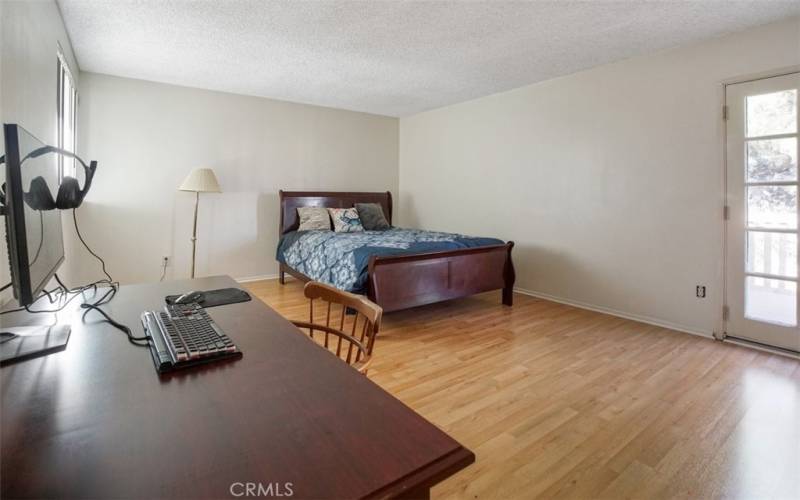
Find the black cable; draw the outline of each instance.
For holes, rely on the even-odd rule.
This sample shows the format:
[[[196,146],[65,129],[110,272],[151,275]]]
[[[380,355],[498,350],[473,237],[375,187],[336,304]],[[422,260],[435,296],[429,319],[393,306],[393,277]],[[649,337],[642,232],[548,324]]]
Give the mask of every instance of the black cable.
[[[114,281],[110,274],[107,272],[106,267],[105,261],[92,250],[88,245],[82,236],[78,227],[77,217],[76,213],[76,209],[73,209],[73,218],[75,230],[78,237],[81,242],[90,254],[100,261],[102,268],[103,273],[107,276],[109,283]]]
[[[30,313],[36,314],[43,313],[56,313],[62,311],[71,301],[85,290],[96,286],[97,282],[71,290],[65,289],[61,286],[53,291],[42,290],[40,295],[30,304],[25,306],[3,311],[0,311],[0,315],[8,314],[25,310]],[[72,297],[69,297],[65,302],[55,309],[47,310],[33,310],[29,308],[43,297],[47,296],[51,304],[56,303],[64,297],[73,293]],[[58,292],[55,299],[53,297],[54,292]],[[115,282],[114,286],[118,286]]]
[[[3,315],[21,311],[25,310],[25,308],[24,307],[20,307],[18,308],[2,311],[1,310],[0,315]]]
[[[149,337],[134,337],[129,327],[123,324],[118,322],[112,318],[104,311],[99,306],[109,302],[116,294],[118,290],[118,284],[114,283],[98,300],[93,303],[84,303],[79,306],[85,310],[82,316],[82,321],[85,321],[88,313],[92,311],[96,311],[104,317],[104,321],[108,322],[112,326],[126,334],[130,343],[142,347],[147,347],[149,344]]]
[[[116,286],[111,286],[101,298],[96,301],[90,304],[96,306],[100,306],[105,304],[111,301],[116,294],[118,289]],[[82,316],[82,320],[85,320],[86,316],[90,310],[87,309]]]
[[[13,283],[11,282],[1,287],[0,288],[0,292],[1,292],[8,288],[12,286]]]
[[[149,341],[148,337],[135,337],[127,326],[116,321],[103,311],[99,306],[109,302],[117,293],[119,286],[117,282],[112,282],[108,289],[98,300],[93,303],[83,303],[80,307],[86,310],[83,315],[84,320],[89,311],[95,310],[100,313],[109,324],[125,333],[131,343],[135,345],[145,347]],[[25,310],[30,313],[56,313],[61,311],[72,301],[86,290],[96,286],[99,281],[91,284],[65,291],[62,296],[73,294],[65,302],[55,309],[49,310],[32,310],[29,305],[23,307],[7,311],[0,312],[0,314],[5,314]],[[44,295],[49,296],[49,291],[43,290]],[[140,343],[145,341],[145,345]],[[59,278],[58,282],[61,283]]]
[[[135,337],[127,326],[116,321],[112,318],[104,311],[99,307],[93,304],[84,303],[79,307],[86,309],[88,311],[92,310],[96,311],[102,315],[108,323],[125,333],[130,343],[142,347],[147,347],[149,343],[149,337]],[[140,343],[144,341],[144,344]]]
[[[80,295],[91,289],[96,293],[98,284],[106,284],[110,287],[101,297],[92,303],[84,303],[79,306],[85,310],[81,319],[85,321],[86,315],[93,310],[101,314],[106,322],[126,334],[130,343],[142,347],[147,347],[149,343],[149,337],[135,337],[129,327],[111,318],[100,306],[107,303],[114,298],[119,288],[119,283],[115,281],[107,271],[105,261],[90,248],[80,232],[75,209],[73,209],[73,220],[77,236],[87,251],[101,263],[102,270],[107,279],[98,280],[89,284],[69,289],[56,273],[54,278],[60,287],[52,291],[42,290],[43,295],[49,298],[51,305],[54,301],[51,292],[59,292],[56,296],[56,301],[71,294],[72,296],[67,299],[58,308],[51,310],[31,310],[29,305],[19,308],[0,312],[1,315],[24,310],[30,313],[56,313],[61,311],[73,300]],[[9,283],[0,289],[0,292],[12,285]]]
[[[27,305],[20,309],[15,310],[21,310],[23,309],[30,313],[38,314],[47,313],[56,313],[61,311],[71,302],[79,295],[75,294],[70,297],[64,301],[64,303],[59,306],[55,309],[49,310],[31,310],[30,307],[34,304]],[[13,310],[9,311],[4,311],[2,314],[15,311]]]
[[[131,343],[138,346],[147,346],[147,344],[141,344],[141,342],[149,342],[148,337],[134,337],[130,329],[126,326],[116,321],[103,311],[99,306],[109,302],[117,293],[119,285],[115,282],[112,282],[108,289],[98,300],[93,303],[84,303],[79,306],[85,310],[82,320],[84,320],[89,311],[95,310],[101,314],[109,324],[125,333]],[[62,296],[72,294],[65,302],[56,309],[48,310],[31,310],[29,306],[8,311],[5,311],[0,314],[24,310],[30,313],[56,313],[61,311],[72,301],[86,290],[96,286],[97,282],[66,291]],[[42,290],[46,294],[49,292]]]
[[[67,293],[82,293],[90,289],[94,289],[95,292],[98,285],[106,284],[113,287],[118,287],[119,283],[115,281],[110,281],[107,279],[103,279],[95,281],[86,285],[81,286],[70,289],[65,285],[57,274],[55,274],[54,277],[62,289]]]
[[[0,315],[4,315],[12,313],[19,312],[24,310],[28,310],[28,306],[22,306],[24,307],[20,307],[12,309],[1,311],[0,310]],[[39,311],[28,311],[32,313],[36,313],[41,312]],[[42,297],[41,296],[36,299],[37,300]],[[50,312],[48,311],[41,311],[42,312]]]
[[[59,285],[64,291],[68,291],[68,288],[64,284],[59,277],[57,273],[54,273],[54,278]]]
[[[42,250],[44,241],[44,230],[43,211],[40,210],[38,211],[40,220],[39,222],[40,228],[40,240],[34,257],[27,267],[32,267],[38,259]]]
[[[50,303],[51,304],[55,303],[54,302],[54,300],[50,292],[44,289],[41,292],[47,296]],[[59,300],[57,296],[55,300]]]
[[[104,260],[90,248],[80,232],[77,219],[76,209],[73,209],[73,221],[77,236],[87,251],[101,263],[102,270],[108,280],[100,280],[81,288],[81,292],[93,287],[96,293],[98,284],[105,283],[109,285],[109,290],[104,293],[99,299],[92,303],[84,303],[79,306],[85,310],[82,316],[84,322],[89,312],[94,310],[101,314],[106,322],[126,334],[130,343],[139,346],[146,347],[149,343],[148,337],[134,337],[129,327],[116,321],[100,308],[100,306],[107,303],[115,297],[120,284],[113,279],[106,269],[106,264]]]

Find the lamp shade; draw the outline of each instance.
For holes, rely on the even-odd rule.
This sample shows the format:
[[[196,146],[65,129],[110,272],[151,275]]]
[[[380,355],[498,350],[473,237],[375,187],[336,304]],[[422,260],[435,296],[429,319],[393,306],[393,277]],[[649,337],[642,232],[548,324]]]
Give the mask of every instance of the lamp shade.
[[[185,179],[178,189],[181,191],[200,192],[221,192],[221,190],[217,179],[212,169],[208,168],[198,168],[193,170]]]

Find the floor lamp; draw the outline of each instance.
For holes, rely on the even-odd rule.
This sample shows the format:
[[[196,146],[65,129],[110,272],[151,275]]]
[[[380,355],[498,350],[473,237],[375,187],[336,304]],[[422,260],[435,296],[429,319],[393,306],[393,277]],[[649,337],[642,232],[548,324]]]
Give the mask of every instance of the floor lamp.
[[[199,201],[199,194],[202,192],[212,192],[219,193],[221,190],[217,179],[212,169],[208,168],[196,168],[185,179],[179,188],[180,191],[194,192],[196,196],[195,200],[193,230],[191,241],[192,241],[192,255],[191,278],[195,278],[196,245],[197,237],[197,221]]]

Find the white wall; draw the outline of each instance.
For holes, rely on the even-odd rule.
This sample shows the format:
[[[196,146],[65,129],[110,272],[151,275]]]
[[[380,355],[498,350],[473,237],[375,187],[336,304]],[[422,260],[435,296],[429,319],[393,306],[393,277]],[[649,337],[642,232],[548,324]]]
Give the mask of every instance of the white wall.
[[[52,1],[0,1],[0,123],[18,123],[42,141],[57,145],[57,48],[59,44],[74,76],[78,80],[78,67],[56,3]],[[0,245],[0,286],[10,281],[6,244]],[[4,241],[5,224],[0,223],[0,241]],[[10,291],[6,291],[0,298],[0,304],[10,297]],[[0,169],[0,183],[5,176],[5,169]],[[5,147],[0,139],[0,149]]]
[[[214,168],[224,193],[201,195],[197,275],[229,274],[237,278],[277,274],[275,253],[278,237],[278,189],[398,191],[398,119],[88,73],[81,74],[80,150],[85,158],[99,161],[94,186],[78,213],[83,234],[98,253],[105,257],[113,277],[127,283],[158,280],[162,255],[173,256],[173,266],[168,268],[167,278],[189,277],[190,241],[194,195],[176,190],[191,168],[206,166]],[[98,277],[99,267],[86,253],[72,252],[82,257],[69,262],[74,283]]]
[[[79,214],[87,241],[108,260],[113,276],[127,283],[159,279],[161,255],[174,257],[167,277],[188,276],[193,195],[175,190],[189,169],[206,164],[216,169],[225,194],[202,196],[198,256],[198,274],[226,273],[238,277],[274,274],[277,233],[277,189],[399,190],[400,224],[515,239],[515,257],[520,288],[668,323],[693,331],[712,332],[718,321],[721,290],[722,123],[720,119],[721,81],[800,63],[800,20],[793,19],[701,44],[610,65],[399,120],[399,127],[396,119],[84,73],[80,74],[79,153],[100,163],[96,183]],[[0,2],[1,52],[0,77],[0,116],[3,122],[19,122],[43,140],[56,141],[55,46],[60,42],[76,77],[78,69],[55,2]],[[66,218],[67,262],[64,274],[72,284],[100,277],[98,264],[77,245]],[[0,283],[9,280],[4,245],[0,245]],[[708,299],[694,298],[694,285],[708,284]]]
[[[564,300],[594,306],[709,335],[720,322],[722,274],[722,82],[730,78],[800,64],[800,20],[796,18],[697,45],[630,60],[401,119],[400,124],[400,223],[407,225],[515,240],[514,254],[518,287]],[[696,284],[708,285],[708,299],[695,298]]]

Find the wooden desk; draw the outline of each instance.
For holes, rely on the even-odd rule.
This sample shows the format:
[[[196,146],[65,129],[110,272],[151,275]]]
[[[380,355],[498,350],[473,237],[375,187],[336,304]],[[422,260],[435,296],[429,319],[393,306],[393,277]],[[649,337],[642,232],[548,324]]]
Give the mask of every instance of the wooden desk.
[[[145,498],[231,498],[244,491],[247,482],[287,494],[286,483],[290,483],[294,498],[426,497],[430,487],[474,461],[474,454],[357,372],[310,342],[277,313],[257,300],[209,309],[209,314],[243,351],[243,360],[208,366],[159,379],[147,349],[130,345],[124,334],[99,321],[99,315],[92,312],[84,325],[75,314],[71,339],[66,351],[0,368],[2,381],[1,488],[2,498],[44,497]],[[143,310],[160,308],[166,294],[237,286],[228,276],[160,283],[124,286],[105,310],[141,335],[139,316]]]

